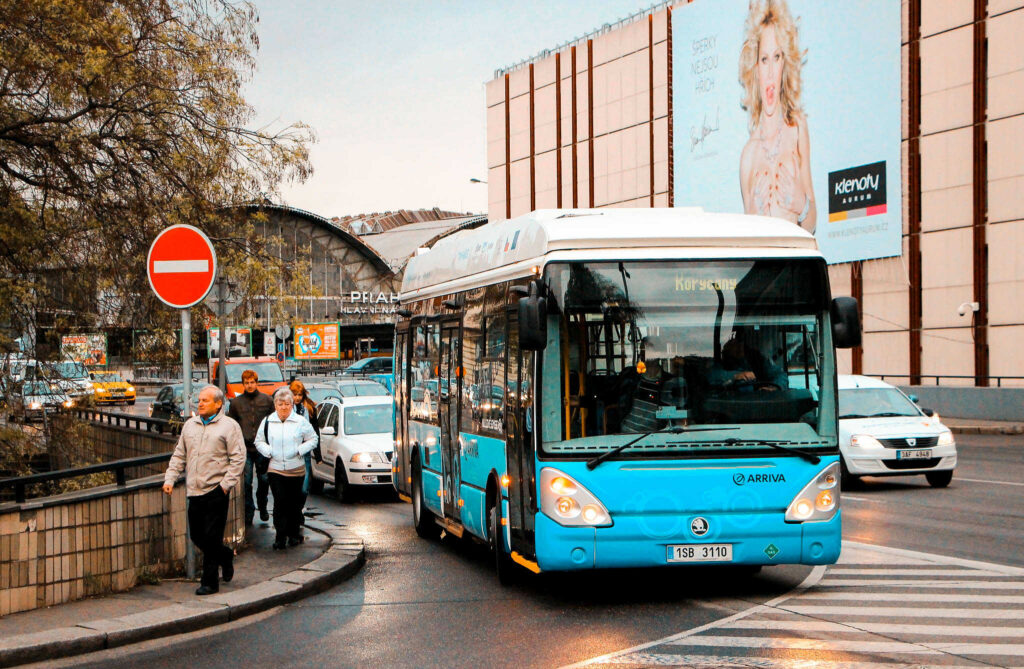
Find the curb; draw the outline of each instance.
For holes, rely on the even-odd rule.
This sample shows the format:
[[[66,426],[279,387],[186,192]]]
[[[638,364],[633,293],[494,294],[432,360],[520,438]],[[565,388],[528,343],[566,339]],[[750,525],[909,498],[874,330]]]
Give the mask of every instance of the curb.
[[[293,571],[236,591],[205,598],[184,604],[175,604],[118,618],[89,621],[72,626],[0,639],[0,667],[4,667],[65,657],[193,631],[226,623],[319,593],[353,576],[365,562],[365,550],[362,540],[339,524],[306,519],[305,526],[309,529],[327,535],[331,543],[328,549],[318,558]]]
[[[1020,424],[1012,424],[1000,426],[977,425],[949,426],[951,431],[955,434],[1003,435],[1017,435],[1024,434],[1024,425]]]

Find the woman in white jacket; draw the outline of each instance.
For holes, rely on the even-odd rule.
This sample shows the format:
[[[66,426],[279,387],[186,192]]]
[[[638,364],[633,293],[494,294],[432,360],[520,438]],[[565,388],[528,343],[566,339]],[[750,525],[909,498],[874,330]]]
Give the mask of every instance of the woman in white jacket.
[[[294,546],[302,542],[301,528],[302,522],[302,487],[305,474],[305,464],[303,456],[313,450],[319,440],[310,422],[293,411],[294,399],[292,392],[285,386],[277,390],[273,396],[276,411],[262,420],[256,436],[255,447],[264,456],[270,459],[268,474],[270,485],[274,498],[274,525],[276,532],[275,549],[283,549],[287,546]]]

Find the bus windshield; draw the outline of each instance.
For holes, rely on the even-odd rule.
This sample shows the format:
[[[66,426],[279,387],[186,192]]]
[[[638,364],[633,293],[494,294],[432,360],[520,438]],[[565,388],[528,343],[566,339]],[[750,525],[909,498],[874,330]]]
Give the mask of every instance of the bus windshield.
[[[549,290],[548,344],[543,358],[542,429],[544,451],[553,454],[579,454],[621,445],[623,436],[667,431],[630,448],[672,450],[751,450],[759,440],[825,447],[817,433],[821,410],[821,376],[830,352],[821,337],[827,313],[827,287],[824,264],[818,259],[759,259],[556,263],[548,266],[545,276]],[[729,428],[678,435],[672,428],[693,428],[710,425]],[[745,425],[759,425],[757,433],[745,431]]]

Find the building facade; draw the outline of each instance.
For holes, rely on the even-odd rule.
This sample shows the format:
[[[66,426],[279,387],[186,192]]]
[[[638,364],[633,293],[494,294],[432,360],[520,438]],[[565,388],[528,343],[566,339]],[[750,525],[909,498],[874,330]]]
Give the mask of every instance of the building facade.
[[[863,308],[864,346],[841,355],[841,371],[891,376],[898,383],[957,385],[1024,385],[1024,353],[1016,343],[1024,339],[1024,309],[1016,299],[1024,288],[1024,53],[1024,0],[888,0],[900,17],[899,61],[901,254],[829,265],[833,293],[856,296]],[[704,204],[700,202],[676,202],[674,177],[689,158],[677,154],[676,129],[673,87],[684,75],[673,76],[673,33],[682,34],[690,2],[668,2],[496,72],[486,86],[489,217],[495,221],[546,207],[666,207]],[[853,51],[851,63],[865,55]]]

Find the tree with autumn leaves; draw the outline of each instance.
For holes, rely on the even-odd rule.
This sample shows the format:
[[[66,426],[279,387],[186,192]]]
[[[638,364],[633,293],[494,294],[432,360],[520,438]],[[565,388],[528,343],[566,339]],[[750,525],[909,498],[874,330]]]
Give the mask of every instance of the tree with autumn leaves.
[[[304,180],[311,172],[307,147],[315,139],[311,130],[300,123],[276,129],[250,127],[255,113],[241,92],[255,68],[258,17],[251,5],[225,0],[0,0],[0,350],[11,348],[13,338],[44,325],[53,329],[100,320],[100,312],[132,327],[173,328],[178,316],[155,301],[145,278],[145,256],[157,231],[176,223],[189,223],[205,231],[214,241],[225,273],[240,280],[242,292],[262,293],[286,283],[269,280],[287,270],[266,244],[255,241],[250,222],[235,207],[274,198],[286,180]],[[290,262],[291,280],[301,275]]]

